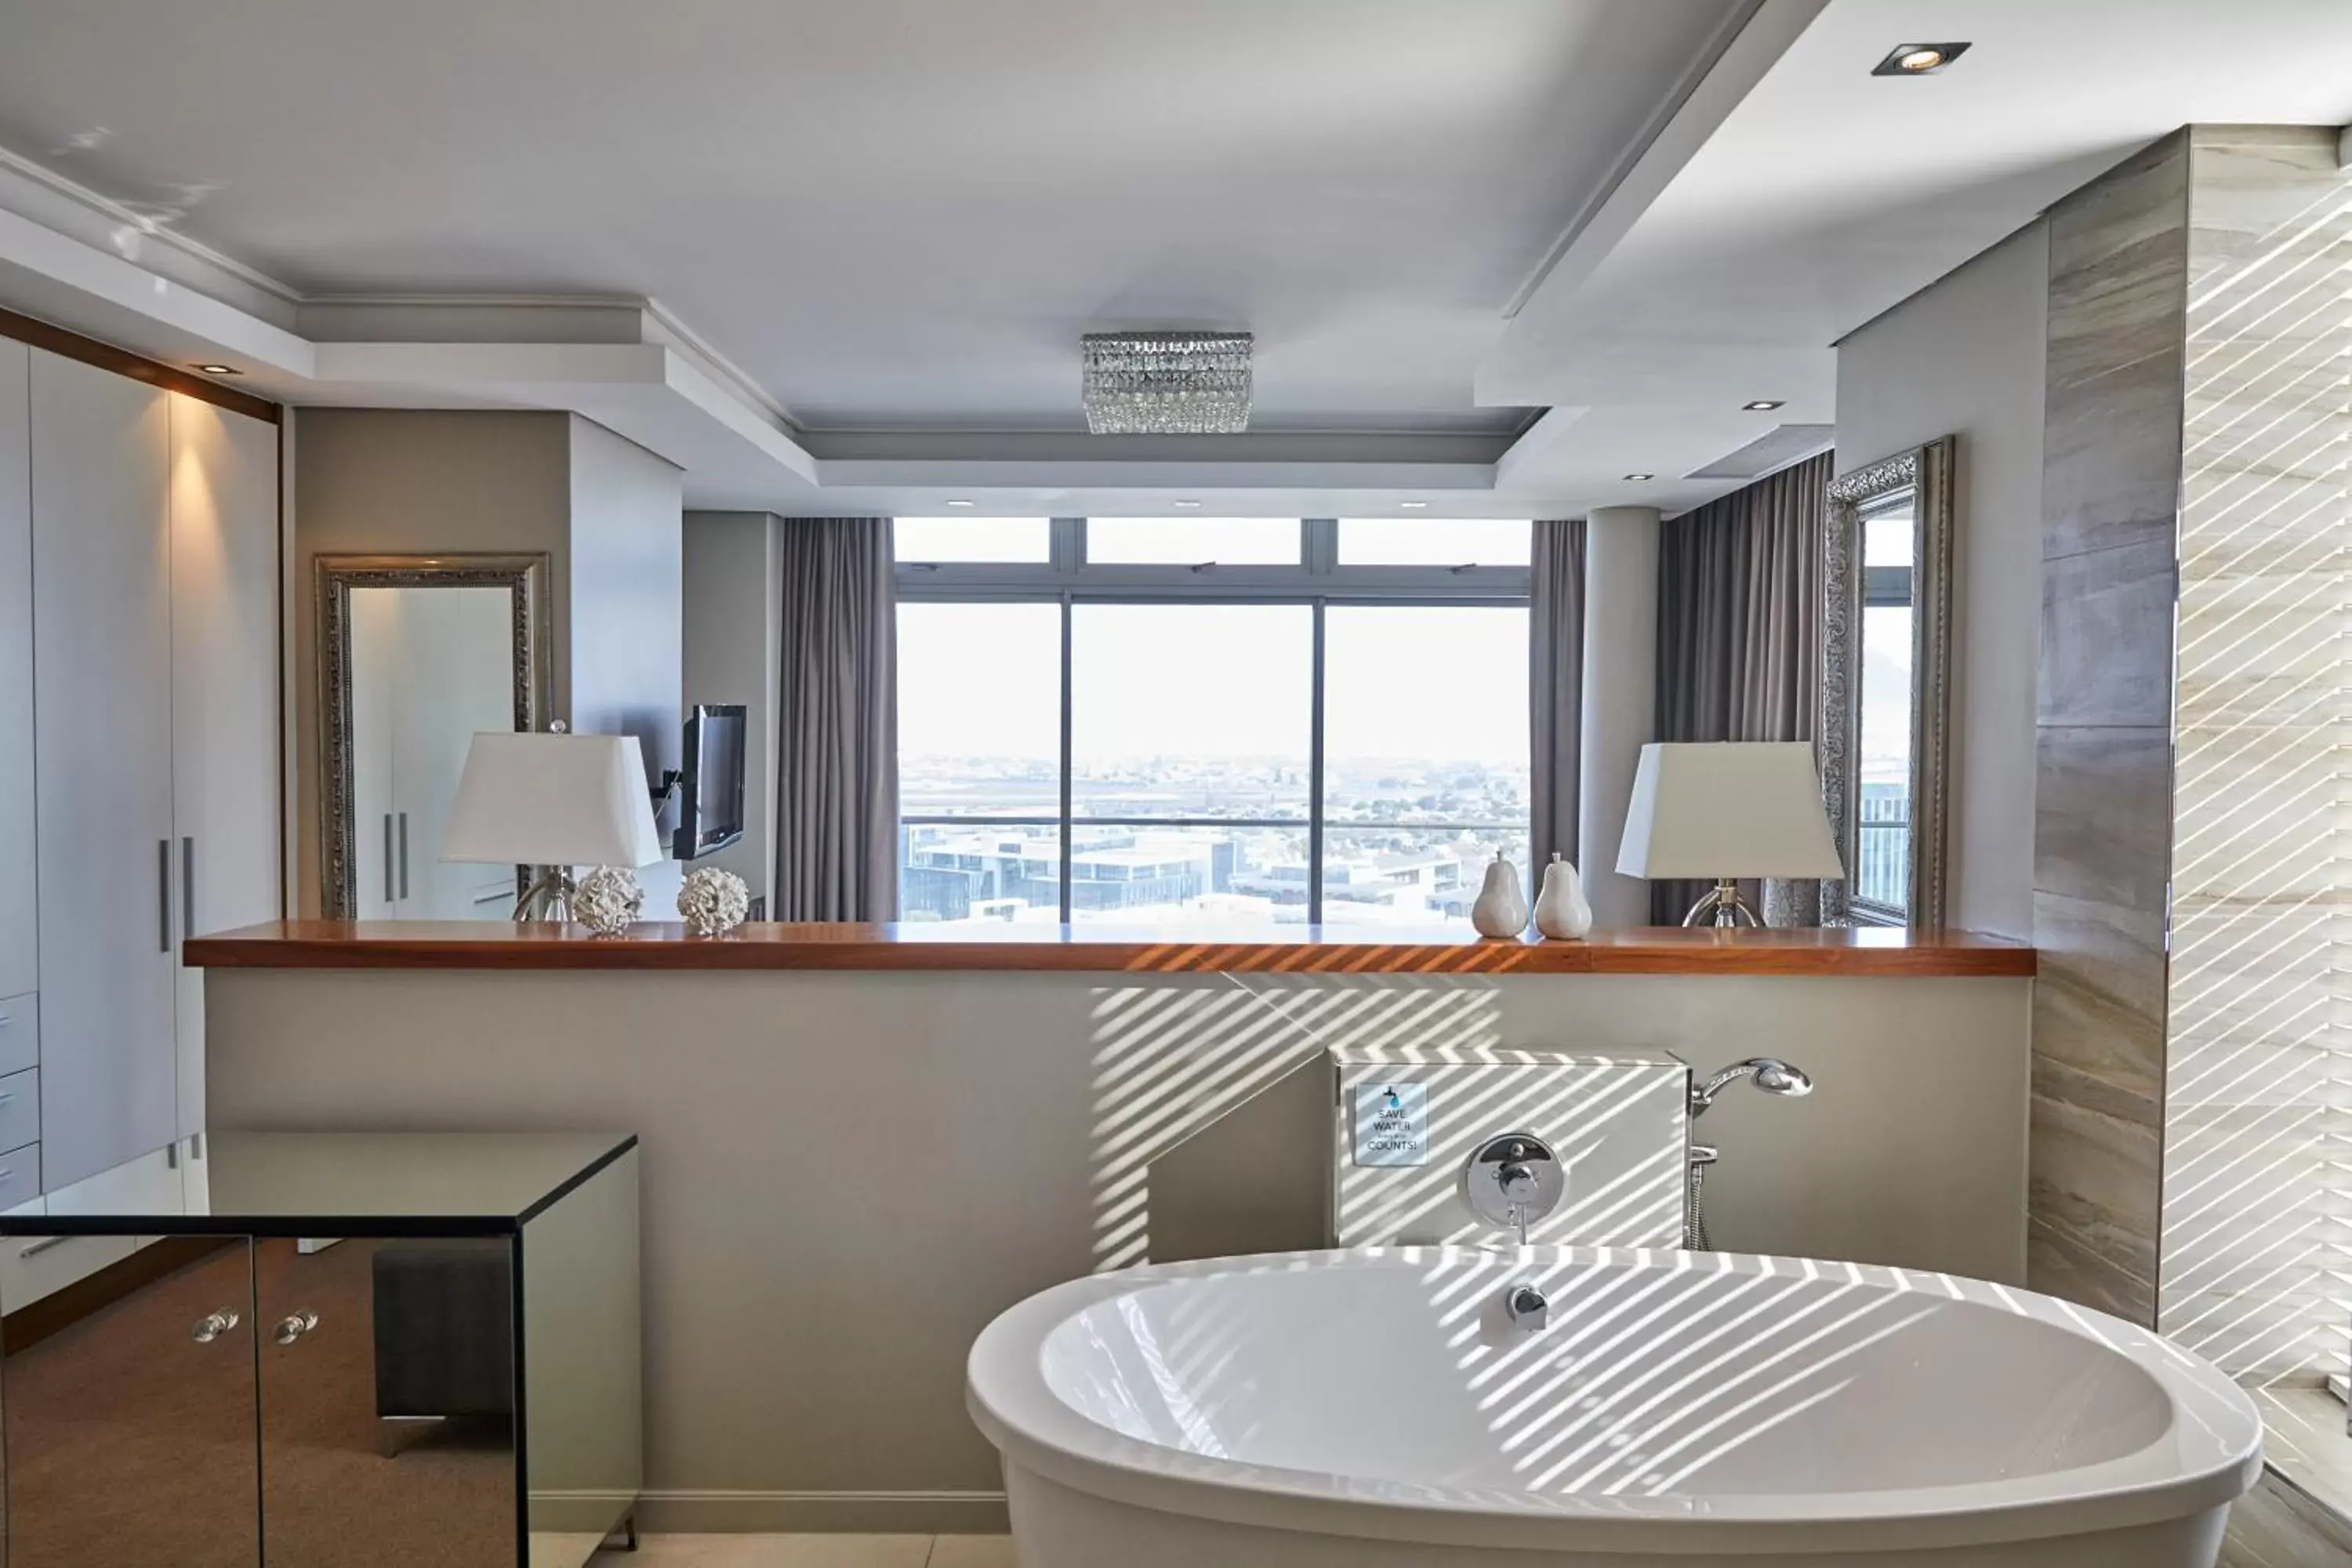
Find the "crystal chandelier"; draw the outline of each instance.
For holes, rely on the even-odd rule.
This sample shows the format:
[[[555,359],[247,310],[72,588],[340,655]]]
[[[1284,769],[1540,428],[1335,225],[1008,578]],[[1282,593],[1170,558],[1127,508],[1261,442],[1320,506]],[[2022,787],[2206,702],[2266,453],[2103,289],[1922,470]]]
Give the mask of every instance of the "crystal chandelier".
[[[1084,370],[1083,398],[1089,431],[1097,435],[1172,435],[1232,434],[1247,430],[1252,404],[1251,333],[1179,331],[1089,333],[1082,337]]]

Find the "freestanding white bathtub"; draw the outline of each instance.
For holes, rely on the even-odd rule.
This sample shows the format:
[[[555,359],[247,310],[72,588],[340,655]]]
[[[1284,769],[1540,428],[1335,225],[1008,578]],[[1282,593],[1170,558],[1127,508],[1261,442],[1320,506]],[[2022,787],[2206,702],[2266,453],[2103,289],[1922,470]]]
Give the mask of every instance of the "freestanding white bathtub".
[[[1623,1568],[1663,1561],[1673,1567],[2212,1568],[2229,1506],[2259,1474],[2261,1421],[2246,1396],[2208,1364],[2125,1322],[2018,1289],[1894,1269],[1727,1255],[1547,1248],[1517,1252],[1412,1248],[1306,1254],[1148,1268],[1069,1282],[1013,1307],[982,1332],[969,1359],[968,1405],[1000,1452],[1023,1568]],[[1506,1286],[1533,1279],[1553,1303],[1547,1327],[1515,1329],[1501,1309]]]

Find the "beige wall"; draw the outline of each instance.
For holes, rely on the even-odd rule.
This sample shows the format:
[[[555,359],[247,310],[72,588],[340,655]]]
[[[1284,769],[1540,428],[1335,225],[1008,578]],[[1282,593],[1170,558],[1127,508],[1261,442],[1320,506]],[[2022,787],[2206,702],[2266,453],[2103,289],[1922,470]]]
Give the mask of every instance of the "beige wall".
[[[569,565],[564,593],[569,599],[571,680],[568,716],[576,732],[637,736],[651,784],[681,761],[682,538],[681,470],[592,421],[574,416],[569,418]],[[669,861],[639,869],[648,918],[673,918],[680,868]],[[677,819],[673,809],[659,818],[665,837]]]
[[[2035,670],[2041,598],[2042,424],[2048,230],[2038,221],[1849,335],[1837,345],[1837,446],[1840,469],[1853,468],[1950,433],[1959,436],[1958,453],[1949,919],[1962,928],[2030,940],[2032,925]]]
[[[688,512],[685,523],[684,703],[742,702],[748,706],[745,770],[745,833],[740,842],[705,861],[744,877],[754,898],[772,898],[775,795],[778,764],[775,720],[780,695],[782,559],[776,518],[765,512]]]
[[[679,470],[588,420],[560,413],[309,408],[289,412],[295,439],[292,574],[295,910],[305,916],[318,913],[319,779],[315,558],[321,553],[542,552],[550,557],[551,714],[583,731],[639,734],[650,770],[677,765],[681,625]],[[664,915],[676,884],[657,868],[646,871],[649,910]]]
[[[1331,1091],[1313,1075],[1327,1044],[1684,1050],[1706,1068],[1752,1050],[1782,1053],[1811,1070],[1820,1088],[1803,1101],[1728,1092],[1701,1126],[1724,1154],[1709,1190],[1710,1226],[1725,1248],[1852,1258],[2017,1281],[2023,1270],[2030,981],[2014,980],[1591,976],[1330,981],[1270,977],[719,973],[353,973],[218,970],[209,976],[212,1116],[219,1127],[618,1128],[642,1135],[650,1524],[698,1528],[940,1528],[999,1522],[994,1459],[961,1411],[962,1357],[993,1313],[1128,1247],[1129,1183],[1141,1181],[1143,1231],[1157,1258],[1314,1245],[1322,1237]]]
[[[321,553],[545,552],[551,556],[553,702],[557,714],[568,712],[571,671],[568,598],[558,586],[568,574],[568,418],[562,414],[312,408],[289,411],[300,442],[295,469],[293,724],[298,786],[295,801],[299,913],[315,917],[320,908],[318,861],[320,845],[317,609],[313,582],[314,559]]]

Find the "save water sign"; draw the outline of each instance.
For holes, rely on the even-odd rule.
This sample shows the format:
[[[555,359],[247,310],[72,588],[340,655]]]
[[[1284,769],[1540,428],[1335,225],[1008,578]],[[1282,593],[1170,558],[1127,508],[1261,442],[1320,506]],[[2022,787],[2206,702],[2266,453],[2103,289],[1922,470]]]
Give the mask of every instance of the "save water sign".
[[[1426,1164],[1429,1152],[1427,1086],[1410,1083],[1368,1083],[1356,1086],[1353,1101],[1353,1156],[1356,1165],[1370,1167],[1408,1167]]]

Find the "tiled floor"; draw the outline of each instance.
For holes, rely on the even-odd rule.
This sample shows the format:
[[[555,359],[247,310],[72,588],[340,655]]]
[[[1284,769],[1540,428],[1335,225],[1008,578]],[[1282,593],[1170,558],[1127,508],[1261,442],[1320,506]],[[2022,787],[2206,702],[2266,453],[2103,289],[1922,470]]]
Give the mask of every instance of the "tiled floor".
[[[1001,1535],[709,1534],[646,1535],[635,1553],[610,1552],[593,1558],[592,1568],[1017,1568],[1011,1539]]]
[[[2265,1459],[2298,1487],[2343,1517],[2352,1517],[2352,1438],[2346,1434],[2346,1405],[2325,1389],[2295,1387],[2263,1390],[2255,1396],[2265,1421]]]

